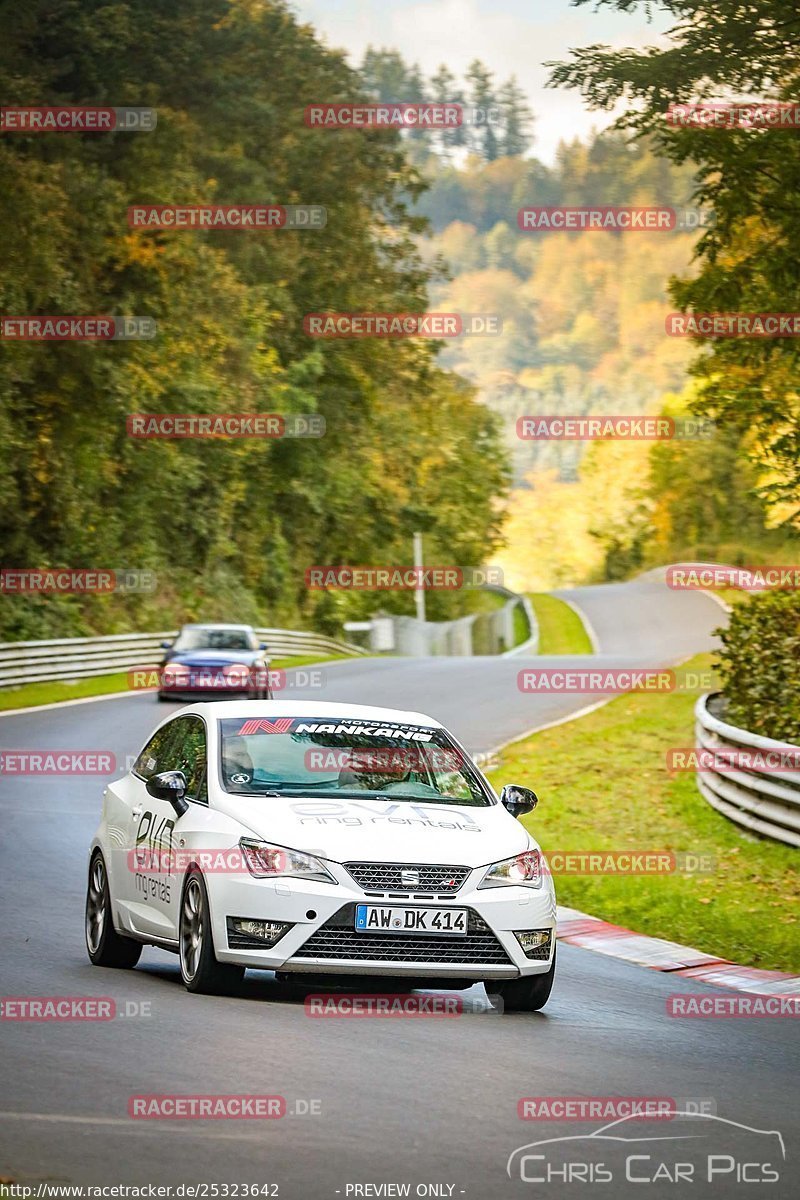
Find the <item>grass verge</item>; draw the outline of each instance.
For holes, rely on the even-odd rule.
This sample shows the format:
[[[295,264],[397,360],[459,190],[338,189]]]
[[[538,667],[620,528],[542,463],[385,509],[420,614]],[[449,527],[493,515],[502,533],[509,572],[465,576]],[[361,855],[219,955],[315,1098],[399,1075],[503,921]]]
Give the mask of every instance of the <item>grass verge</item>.
[[[513,624],[514,646],[519,646],[528,640],[531,635],[531,631],[529,627],[529,623],[521,604],[518,603],[513,610]]]
[[[8,711],[21,708],[128,691],[129,687],[127,671],[112,674],[70,681],[39,682],[0,689],[0,711]],[[345,655],[316,656],[309,655],[274,659],[270,663],[271,669],[288,669],[321,664],[349,657]]]
[[[530,594],[530,599],[538,621],[540,631],[539,654],[548,655],[593,654],[593,648],[585,627],[577,613],[561,599],[548,594]]]
[[[663,850],[713,856],[714,873],[647,876],[556,876],[559,902],[645,934],[666,938],[742,964],[800,972],[800,881],[797,850],[751,836],[715,812],[699,795],[693,772],[667,773],[665,755],[668,748],[693,746],[693,693],[627,694],[579,720],[545,731],[506,748],[492,777],[494,787],[513,781],[534,787],[542,803],[524,822],[546,851]],[[686,668],[709,669],[710,655],[700,655]]]

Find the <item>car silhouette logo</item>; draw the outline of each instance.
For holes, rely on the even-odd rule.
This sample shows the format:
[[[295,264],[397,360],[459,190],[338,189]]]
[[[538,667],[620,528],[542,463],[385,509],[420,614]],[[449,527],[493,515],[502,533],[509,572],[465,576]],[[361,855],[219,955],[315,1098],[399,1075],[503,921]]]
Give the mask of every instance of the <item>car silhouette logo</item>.
[[[400,873],[401,883],[407,887],[417,887],[420,883],[420,874],[418,870],[414,869],[401,869]]]
[[[508,1176],[512,1177],[512,1166],[521,1164],[525,1153],[541,1147],[567,1143],[581,1143],[585,1146],[604,1142],[623,1143],[631,1146],[649,1142],[662,1143],[705,1139],[715,1125],[749,1132],[776,1139],[783,1162],[786,1158],[785,1145],[781,1131],[757,1129],[716,1115],[684,1111],[676,1107],[669,1114],[672,1119],[687,1118],[691,1121],[696,1121],[699,1132],[637,1136],[633,1135],[625,1136],[626,1128],[630,1123],[635,1131],[642,1115],[632,1114],[624,1116],[603,1126],[589,1134],[581,1134],[542,1139],[517,1148],[509,1156],[506,1169]]]

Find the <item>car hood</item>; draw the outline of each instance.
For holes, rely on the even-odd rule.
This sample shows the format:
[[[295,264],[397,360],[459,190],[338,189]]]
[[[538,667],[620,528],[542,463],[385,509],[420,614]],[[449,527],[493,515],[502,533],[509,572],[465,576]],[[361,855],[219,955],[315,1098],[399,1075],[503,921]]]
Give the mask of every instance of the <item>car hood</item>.
[[[239,663],[250,665],[259,657],[259,652],[250,650],[208,650],[195,650],[176,653],[169,656],[167,661],[174,664],[181,664],[189,666],[222,666],[232,663]]]
[[[275,844],[314,853],[337,862],[372,861],[431,863],[477,867],[519,853],[535,844],[521,824],[500,804],[484,807],[433,804],[420,801],[325,799],[310,797],[252,797],[231,795],[220,790],[216,793],[213,806],[244,825],[243,837],[250,833]]]

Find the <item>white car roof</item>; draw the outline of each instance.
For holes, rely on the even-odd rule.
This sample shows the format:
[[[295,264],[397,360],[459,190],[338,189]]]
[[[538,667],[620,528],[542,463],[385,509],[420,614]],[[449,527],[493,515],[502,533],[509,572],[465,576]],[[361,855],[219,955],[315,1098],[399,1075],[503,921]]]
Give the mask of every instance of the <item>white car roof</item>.
[[[181,626],[181,629],[208,629],[223,630],[234,629],[239,630],[243,629],[252,630],[252,626],[245,623],[228,623],[206,622],[200,622],[196,623],[188,623]]]
[[[236,701],[217,701],[194,704],[182,711],[196,711],[209,719],[252,717],[328,717],[340,720],[362,720],[367,719],[437,728],[442,728],[441,724],[430,716],[417,712],[364,705],[317,701],[286,700],[259,701],[248,700]]]

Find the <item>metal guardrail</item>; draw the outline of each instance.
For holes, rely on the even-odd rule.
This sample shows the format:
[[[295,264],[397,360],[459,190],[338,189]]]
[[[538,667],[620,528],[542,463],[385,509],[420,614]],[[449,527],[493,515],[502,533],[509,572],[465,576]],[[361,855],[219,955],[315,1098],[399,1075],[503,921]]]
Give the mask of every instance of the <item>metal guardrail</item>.
[[[719,770],[697,768],[697,786],[706,801],[720,813],[744,828],[791,846],[800,847],[800,771],[782,770],[778,778],[767,773],[717,763]],[[700,696],[695,707],[697,748],[712,751],[752,749],[798,753],[798,747],[756,734],[724,722],[708,710],[710,695]]]
[[[520,595],[516,598],[523,611],[529,628],[529,637],[524,642],[505,651],[503,657],[510,657],[522,654],[536,655],[539,651],[540,630],[537,618],[530,599],[524,595]]]
[[[398,654],[415,657],[444,656],[468,656],[484,654],[507,656],[522,653],[536,654],[538,647],[538,623],[529,600],[497,585],[487,585],[487,589],[508,597],[506,604],[492,611],[475,613],[448,621],[422,621],[406,616],[390,616],[394,631],[394,647]],[[517,606],[521,606],[528,628],[528,638],[522,643],[515,647],[514,612]]]
[[[174,639],[177,635],[176,630],[153,633],[114,635],[91,638],[74,638],[6,643],[0,643],[0,688],[28,683],[83,678],[112,673],[134,667],[151,667],[159,662],[162,654],[161,642]],[[368,653],[363,648],[316,633],[268,628],[255,628],[256,637],[267,644],[269,652],[273,657],[290,657],[311,654],[333,654],[364,655]]]

